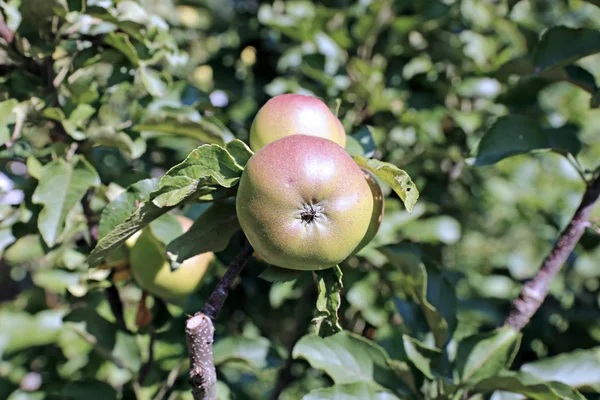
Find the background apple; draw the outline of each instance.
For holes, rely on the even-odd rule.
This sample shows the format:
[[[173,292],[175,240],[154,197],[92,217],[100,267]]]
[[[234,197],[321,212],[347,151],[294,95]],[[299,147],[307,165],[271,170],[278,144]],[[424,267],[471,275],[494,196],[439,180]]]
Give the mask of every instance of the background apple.
[[[382,190],[374,175],[365,168],[361,168],[366,180],[370,187],[373,198],[373,209],[369,226],[367,231],[363,239],[352,254],[356,254],[369,243],[376,235],[383,219],[384,211],[384,198]]]
[[[252,156],[248,163],[240,181],[236,203],[238,217],[241,227],[256,251],[266,262],[279,267],[301,270],[317,270],[332,267],[345,259],[364,238],[370,223],[373,210],[373,195],[362,171],[344,149],[327,139],[304,135],[291,135],[270,143]]]
[[[214,254],[210,252],[197,255],[184,261],[178,269],[172,271],[166,257],[164,244],[154,237],[150,229],[146,228],[139,235],[127,243],[131,246],[130,257],[130,263],[133,277],[142,289],[166,301],[178,303],[196,290],[214,258]],[[186,217],[177,216],[184,231],[188,230],[194,222]]]
[[[276,140],[289,135],[300,134],[320,137],[332,140],[340,146],[345,148],[346,140],[345,131],[339,120],[331,111],[324,102],[315,97],[296,94],[283,94],[275,97],[266,102],[258,112],[251,127],[249,142],[251,149],[255,151]]]

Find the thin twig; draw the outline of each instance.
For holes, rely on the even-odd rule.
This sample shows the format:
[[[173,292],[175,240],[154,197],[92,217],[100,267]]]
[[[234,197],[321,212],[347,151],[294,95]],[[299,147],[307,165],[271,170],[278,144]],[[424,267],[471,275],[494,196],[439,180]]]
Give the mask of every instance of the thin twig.
[[[597,176],[587,187],[580,204],[573,217],[559,237],[550,253],[544,260],[540,269],[534,278],[525,284],[518,298],[514,300],[510,314],[504,323],[518,331],[522,330],[529,322],[532,317],[540,307],[548,293],[550,284],[553,278],[558,273],[580,239],[589,223],[588,221],[594,206],[600,195],[600,176]]]
[[[183,366],[184,362],[181,361],[170,371],[166,381],[158,392],[155,396],[153,400],[163,400],[167,394],[172,388],[176,381]]]
[[[254,251],[246,239],[240,252],[228,268],[224,276],[212,293],[201,312],[196,313],[186,321],[186,334],[190,365],[190,382],[192,386],[194,400],[217,400],[216,387],[217,380],[215,367],[213,358],[214,322],[226,298],[233,283],[244,267]]]

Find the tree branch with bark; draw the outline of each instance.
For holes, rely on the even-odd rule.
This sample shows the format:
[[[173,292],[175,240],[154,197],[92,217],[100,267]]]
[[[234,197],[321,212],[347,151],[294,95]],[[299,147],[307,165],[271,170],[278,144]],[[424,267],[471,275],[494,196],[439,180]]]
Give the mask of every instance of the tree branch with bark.
[[[589,218],[600,195],[600,175],[587,185],[580,204],[573,217],[560,235],[551,251],[544,260],[538,272],[532,280],[525,284],[518,298],[513,301],[511,312],[504,323],[518,331],[522,330],[541,306],[548,293],[552,279],[556,276],[582,236],[585,230],[589,225]]]
[[[190,365],[190,382],[192,386],[194,400],[217,400],[216,386],[217,380],[213,357],[214,323],[220,311],[236,278],[244,268],[253,252],[252,247],[246,239],[240,251],[228,268],[225,274],[213,291],[202,310],[186,320],[186,334]]]

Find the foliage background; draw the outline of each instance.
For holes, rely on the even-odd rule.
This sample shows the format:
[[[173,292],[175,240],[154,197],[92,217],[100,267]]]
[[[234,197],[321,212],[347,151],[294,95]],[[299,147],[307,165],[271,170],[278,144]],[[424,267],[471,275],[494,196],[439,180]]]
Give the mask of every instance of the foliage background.
[[[396,194],[385,183],[386,205],[384,222],[373,244],[345,264],[340,321],[345,329],[378,342],[393,359],[405,360],[401,334],[409,332],[427,343],[428,334],[416,335],[398,313],[407,297],[388,252],[402,250],[407,243],[419,244],[422,254],[438,262],[456,293],[456,328],[449,349],[466,336],[501,326],[523,282],[532,276],[578,204],[585,186],[572,162],[558,154],[565,149],[576,155],[584,170],[597,168],[600,146],[597,81],[600,76],[600,56],[594,54],[576,61],[577,70],[545,75],[527,65],[505,66],[509,60],[531,56],[543,31],[554,26],[600,29],[600,8],[590,2],[553,0],[369,1],[120,0],[0,0],[7,27],[19,33],[13,44],[0,49],[0,146],[2,221],[0,225],[0,397],[12,400],[54,398],[189,398],[183,320],[200,308],[240,246],[240,231],[218,255],[220,261],[200,290],[183,306],[153,304],[154,324],[140,329],[135,322],[141,291],[120,269],[89,268],[86,260],[95,242],[90,228],[121,191],[141,179],[161,177],[202,143],[224,143],[235,137],[245,141],[255,112],[268,98],[288,91],[319,96],[333,109],[340,98],[339,115],[348,133],[375,140],[374,156],[406,170],[419,188],[420,199],[410,215]],[[284,384],[281,399],[293,399],[338,382],[326,368],[312,368],[305,358],[287,359],[290,349],[308,330],[318,292],[310,279],[272,283],[258,277],[264,266],[253,259],[229,298],[217,324],[215,353],[223,398],[247,399],[264,398],[279,384]],[[600,387],[600,243],[597,226],[592,224],[551,288],[551,294],[525,331],[511,369],[563,353],[569,355],[537,375],[546,380],[564,381],[594,400]],[[523,115],[535,125],[561,132],[561,145],[535,145],[520,119],[502,127],[490,148],[476,152],[478,142],[500,116]],[[207,203],[187,204],[175,211],[197,219],[207,208]],[[559,61],[573,44],[561,36],[551,44]],[[512,157],[488,166],[521,145],[520,152],[547,147],[557,149]],[[115,316],[115,289],[121,296],[126,330]],[[139,374],[147,364],[152,339],[151,371],[138,383]],[[510,398],[496,391],[494,399]]]

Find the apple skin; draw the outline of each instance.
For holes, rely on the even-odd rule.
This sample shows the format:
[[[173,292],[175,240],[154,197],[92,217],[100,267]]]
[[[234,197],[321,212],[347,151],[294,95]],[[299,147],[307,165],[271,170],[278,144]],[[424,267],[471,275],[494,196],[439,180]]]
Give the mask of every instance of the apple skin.
[[[324,102],[315,97],[296,94],[283,94],[272,98],[264,104],[258,112],[251,126],[249,141],[250,148],[255,151],[276,140],[294,134],[301,134],[325,138],[333,141],[344,148],[346,143],[346,137],[344,129],[340,129],[341,123]]]
[[[291,135],[270,143],[252,156],[248,162],[240,180],[236,202],[237,215],[243,231],[259,256],[268,263],[279,267],[298,270],[319,270],[335,266],[348,257],[365,236],[372,217],[373,197],[370,188],[360,168],[343,148],[328,139],[304,135]]]
[[[366,234],[363,239],[357,247],[352,253],[352,255],[357,253],[368,244],[369,244],[376,235],[383,219],[384,213],[384,198],[382,190],[374,175],[365,168],[361,168],[365,178],[370,187],[373,198],[373,209],[369,226]]]
[[[187,259],[176,270],[172,271],[165,254],[165,245],[154,237],[150,229],[146,228],[136,238],[127,244],[131,246],[130,255],[130,262],[132,274],[139,286],[148,292],[169,302],[180,303],[189,295],[196,291],[203,277],[215,258],[212,252],[203,253]],[[179,221],[184,231],[188,230],[193,223],[190,219],[178,216]]]

